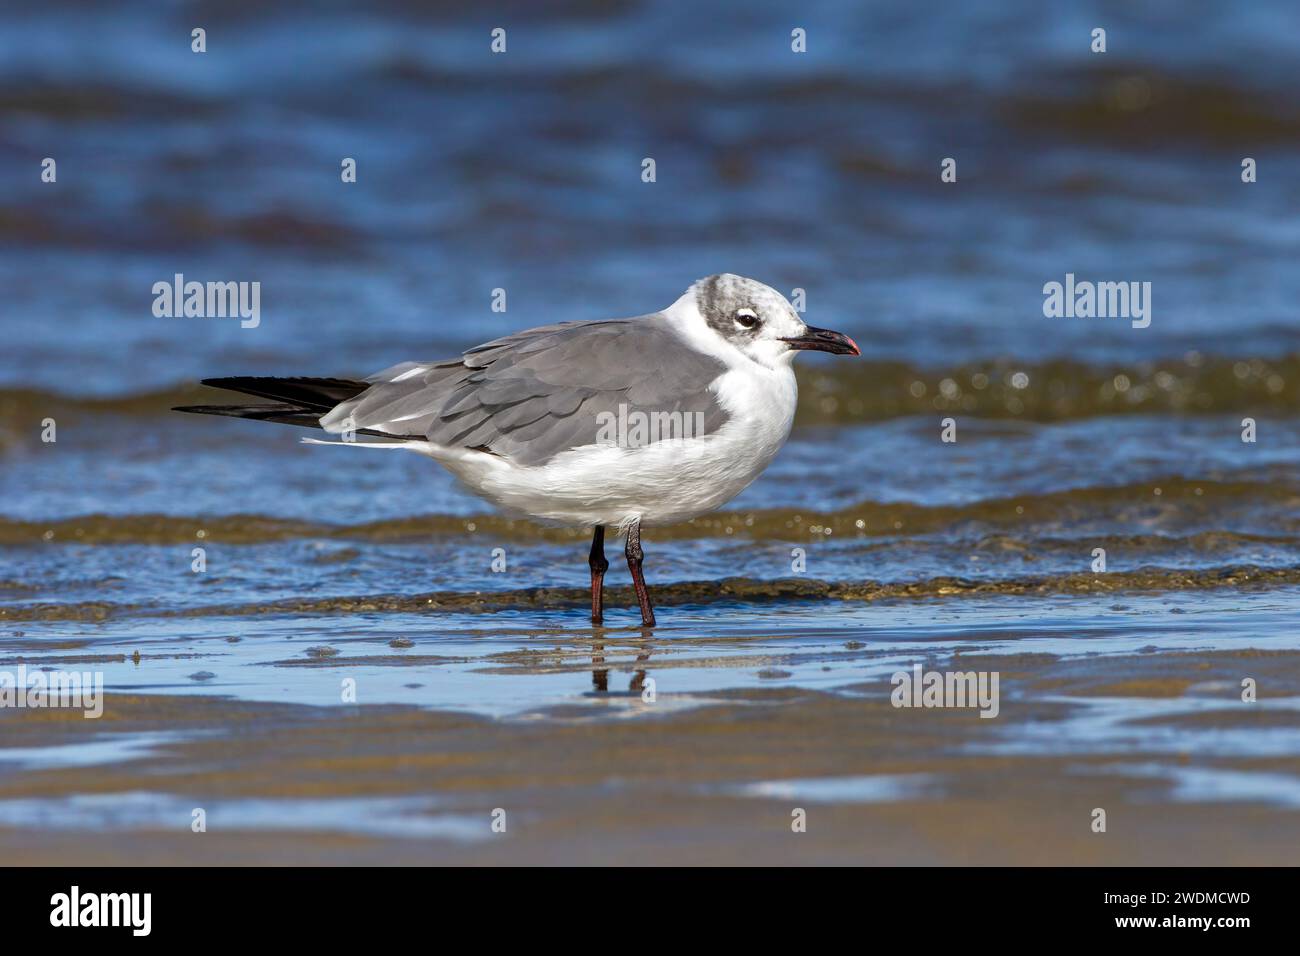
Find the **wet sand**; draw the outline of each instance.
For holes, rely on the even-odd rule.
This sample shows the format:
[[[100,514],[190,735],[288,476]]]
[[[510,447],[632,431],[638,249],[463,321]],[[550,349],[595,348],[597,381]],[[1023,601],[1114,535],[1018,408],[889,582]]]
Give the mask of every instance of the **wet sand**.
[[[1300,819],[1289,782],[1300,770],[1300,652],[1239,651],[1078,657],[961,654],[955,665],[1002,673],[1002,713],[991,721],[968,711],[894,708],[887,680],[868,681],[831,693],[790,685],[659,696],[653,704],[620,689],[634,664],[618,664],[595,706],[555,705],[510,720],[402,706],[308,706],[237,701],[205,696],[111,695],[98,722],[64,711],[12,711],[4,716],[6,744],[0,764],[0,851],[10,864],[649,864],[1296,864]],[[1239,701],[1243,674],[1259,682],[1258,703]],[[207,832],[190,832],[194,807],[207,813]],[[1091,832],[1092,811],[1107,811],[1107,833]],[[807,831],[791,832],[792,810],[807,812]],[[506,831],[492,832],[493,811],[505,809]],[[1254,789],[1221,784],[1252,779]]]

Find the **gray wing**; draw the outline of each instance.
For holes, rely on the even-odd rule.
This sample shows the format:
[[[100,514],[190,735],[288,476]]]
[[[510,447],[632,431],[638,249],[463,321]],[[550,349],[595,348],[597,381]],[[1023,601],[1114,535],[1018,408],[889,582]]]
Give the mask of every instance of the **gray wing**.
[[[696,413],[694,434],[715,432],[728,418],[709,386],[726,368],[721,362],[689,347],[660,314],[631,319],[560,323],[519,332],[468,350],[460,359],[436,363],[404,363],[366,379],[375,384],[355,398],[341,404],[320,421],[327,431],[340,431],[348,418],[352,427],[405,435],[420,434],[442,446],[485,450],[522,465],[539,465],[568,449],[596,443],[609,415],[629,414]]]

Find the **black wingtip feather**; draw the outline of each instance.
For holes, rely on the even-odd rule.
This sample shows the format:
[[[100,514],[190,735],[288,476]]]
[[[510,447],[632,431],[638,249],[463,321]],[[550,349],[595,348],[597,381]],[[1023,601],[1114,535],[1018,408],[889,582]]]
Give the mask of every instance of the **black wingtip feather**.
[[[212,415],[270,422],[319,429],[321,414],[320,410],[281,404],[273,405],[222,405],[175,406],[171,410],[186,413]],[[368,428],[356,429],[356,434],[365,436],[406,441],[426,441],[425,435],[394,434]]]
[[[354,397],[370,387],[369,383],[336,378],[308,377],[237,376],[203,379],[203,385],[288,403],[306,409],[332,410],[335,406]]]
[[[253,405],[239,406],[200,405],[172,407],[173,411],[196,414],[214,415],[264,421],[315,428],[319,428],[320,412],[295,406],[283,405]]]

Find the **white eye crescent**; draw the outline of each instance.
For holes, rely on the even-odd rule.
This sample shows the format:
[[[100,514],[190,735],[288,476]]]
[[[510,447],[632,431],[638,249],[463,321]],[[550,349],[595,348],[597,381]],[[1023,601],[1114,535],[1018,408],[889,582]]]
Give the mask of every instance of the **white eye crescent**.
[[[748,329],[754,328],[758,323],[758,317],[755,311],[749,308],[740,308],[735,314],[734,319],[737,324],[743,328]]]

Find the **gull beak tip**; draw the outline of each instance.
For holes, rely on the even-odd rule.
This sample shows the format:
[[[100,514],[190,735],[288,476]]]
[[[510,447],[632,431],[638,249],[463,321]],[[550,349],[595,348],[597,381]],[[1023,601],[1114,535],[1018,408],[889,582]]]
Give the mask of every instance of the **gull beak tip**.
[[[859,356],[862,354],[860,348],[852,338],[836,331],[808,326],[802,336],[782,339],[793,350],[815,350],[835,354]]]

